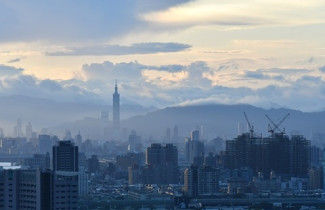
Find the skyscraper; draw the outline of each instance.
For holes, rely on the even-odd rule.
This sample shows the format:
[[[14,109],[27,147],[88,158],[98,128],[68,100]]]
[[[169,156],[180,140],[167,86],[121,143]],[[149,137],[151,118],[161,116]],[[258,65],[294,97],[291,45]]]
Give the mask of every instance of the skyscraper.
[[[14,137],[23,137],[22,127],[22,123],[21,119],[17,119],[17,124],[14,128]]]
[[[33,130],[32,129],[32,125],[30,121],[26,126],[25,133],[27,139],[31,139],[32,137]]]
[[[115,91],[113,95],[113,137],[116,138],[114,139],[119,138],[120,120],[120,96],[118,92],[117,82],[115,85]]]
[[[78,147],[74,145],[71,141],[67,140],[69,141],[59,141],[58,140],[57,145],[53,146],[53,170],[56,171],[78,172]]]
[[[191,132],[191,137],[189,140],[188,138],[186,139],[185,148],[185,155],[186,161],[187,161],[191,164],[197,163],[195,164],[202,163],[203,165],[204,150],[204,146],[203,142],[199,141],[200,140],[199,135],[200,137],[199,131],[196,130]]]

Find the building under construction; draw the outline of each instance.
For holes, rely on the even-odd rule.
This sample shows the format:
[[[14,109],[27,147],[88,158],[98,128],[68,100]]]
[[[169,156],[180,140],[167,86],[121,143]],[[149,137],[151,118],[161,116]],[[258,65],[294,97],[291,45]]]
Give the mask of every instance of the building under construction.
[[[260,171],[266,178],[272,170],[275,173],[284,177],[288,177],[292,176],[297,177],[303,177],[307,176],[310,165],[310,141],[300,135],[295,135],[290,138],[285,132],[280,130],[279,127],[284,120],[290,115],[288,113],[280,122],[276,124],[266,115],[266,116],[270,121],[273,126],[269,125],[270,137],[255,136],[254,130],[249,121],[245,113],[244,114],[251,132],[241,134],[234,139],[226,141],[226,154],[225,167],[231,169],[239,169],[243,167],[250,167],[256,176]]]

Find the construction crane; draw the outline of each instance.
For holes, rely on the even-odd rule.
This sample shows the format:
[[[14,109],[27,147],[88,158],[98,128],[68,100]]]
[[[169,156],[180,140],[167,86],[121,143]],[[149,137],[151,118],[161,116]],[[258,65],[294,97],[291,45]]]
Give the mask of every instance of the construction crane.
[[[282,123],[289,117],[290,113],[289,113],[283,117],[277,124],[266,114],[265,115],[270,122],[273,126],[273,129],[272,127],[269,123],[268,126],[268,133],[269,131],[272,135],[273,137],[275,130],[277,130],[282,134],[286,133],[285,132],[284,128],[282,132],[280,129],[281,128],[279,128]]]
[[[250,121],[249,121],[247,116],[245,112],[244,111],[244,115],[246,120],[249,127],[249,129],[251,137],[253,137],[254,131],[254,126],[251,125]]]

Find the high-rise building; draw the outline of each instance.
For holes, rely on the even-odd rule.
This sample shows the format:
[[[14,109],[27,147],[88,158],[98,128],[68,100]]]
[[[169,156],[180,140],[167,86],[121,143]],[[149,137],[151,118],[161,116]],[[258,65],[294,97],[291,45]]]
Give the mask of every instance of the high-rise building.
[[[187,161],[191,164],[197,163],[196,164],[202,165],[204,160],[204,146],[203,142],[200,141],[200,136],[199,131],[196,130],[191,132],[191,136],[190,140],[189,138],[186,139],[185,148],[185,153],[186,161]]]
[[[82,140],[83,142],[82,137],[81,133],[80,135],[80,130],[76,136],[75,135],[74,141],[79,148],[82,144]]]
[[[22,123],[21,119],[17,119],[17,123],[15,127],[14,128],[14,137],[23,137],[22,127]]]
[[[193,165],[189,168],[186,168],[184,172],[184,191],[187,196],[192,197],[196,197],[198,194],[198,166]]]
[[[190,197],[195,197],[199,195],[211,195],[217,193],[219,186],[218,181],[219,183],[219,178],[218,171],[216,168],[208,166],[204,166],[202,167],[193,165],[189,168],[185,169],[184,174],[184,190],[186,195]]]
[[[269,174],[270,170],[268,147],[268,145],[272,140],[267,141],[262,138],[251,136],[250,133],[243,133],[242,135],[238,135],[235,139],[226,141],[226,149],[225,164],[226,168],[235,169],[239,169],[244,167],[248,167],[252,169],[255,175],[260,172],[264,174]]]
[[[56,171],[78,172],[78,147],[74,145],[75,144],[70,141],[59,141],[58,140],[57,145],[53,146],[53,170]]]
[[[312,166],[317,165],[319,165],[322,159],[322,152],[321,148],[315,145],[312,145],[310,148],[310,158],[311,164]]]
[[[178,152],[177,147],[172,144],[166,144],[166,146],[162,146],[161,144],[153,144],[147,148],[146,153],[146,165],[143,171],[143,182],[146,184],[178,184]]]
[[[164,141],[169,143],[171,140],[171,129],[168,127],[166,130],[164,138]]]
[[[100,166],[99,161],[97,157],[97,155],[92,155],[90,159],[88,159],[88,172],[91,173],[95,173],[99,172]]]
[[[78,186],[79,182],[78,173],[76,172],[58,171],[60,172],[54,172],[53,179],[53,209],[77,209],[78,207],[78,192],[79,188]]]
[[[136,131],[134,130],[132,130],[130,135],[128,137],[128,150],[131,151],[140,152],[142,151],[141,136],[137,135]]]
[[[323,189],[323,168],[320,166],[316,167],[314,167],[310,168],[308,173],[309,179],[309,189],[312,190],[316,190]]]
[[[44,154],[34,154],[33,157],[29,158],[26,158],[24,161],[26,166],[27,166],[31,169],[50,169],[50,154],[48,153]]]
[[[178,127],[176,124],[173,129],[173,141],[178,141],[179,136],[179,132]]]
[[[305,139],[303,136],[293,136],[290,138],[282,133],[276,133],[269,137],[265,138],[252,136],[250,133],[245,133],[232,140],[226,140],[226,151],[225,168],[238,169],[245,167],[249,167],[253,172],[256,175],[261,172],[264,176],[268,177],[271,171],[273,171],[277,174],[283,177],[287,176],[306,177],[310,166],[310,141]]]
[[[115,85],[115,91],[113,95],[113,133],[115,140],[117,137],[117,139],[119,138],[120,124],[120,96],[118,92],[117,82]]]
[[[290,153],[291,160],[291,175],[296,176],[300,177],[305,176],[308,174],[308,170],[310,167],[310,141],[305,138],[301,135],[293,135],[290,142],[291,154]]]
[[[54,209],[77,209],[78,193],[85,193],[82,189],[86,185],[85,172],[83,171],[79,171],[79,159],[78,146],[75,146],[73,142],[69,140],[64,140],[62,141],[57,141],[57,144],[53,148],[53,162],[54,180],[53,189],[54,193],[53,195],[56,199],[53,205]],[[82,184],[79,188],[79,185],[82,181]],[[64,194],[61,193],[64,192]]]
[[[52,185],[52,171],[28,170],[4,170],[0,172],[0,190],[4,196],[0,200],[0,209],[34,209],[38,210],[47,209],[52,209],[52,192],[53,194]]]
[[[26,125],[25,134],[27,139],[31,139],[32,137],[32,135],[33,131],[31,122],[30,122]]]

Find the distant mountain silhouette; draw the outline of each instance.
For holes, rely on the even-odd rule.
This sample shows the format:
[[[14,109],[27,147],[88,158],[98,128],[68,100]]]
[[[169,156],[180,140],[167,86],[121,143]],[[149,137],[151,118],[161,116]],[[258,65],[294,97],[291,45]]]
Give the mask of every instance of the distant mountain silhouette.
[[[265,116],[266,113],[277,124],[287,113],[291,113],[289,117],[280,127],[281,129],[285,128],[287,133],[292,134],[290,133],[309,135],[313,132],[324,132],[325,112],[313,113],[304,113],[300,111],[282,108],[278,109],[271,109],[267,110],[249,105],[202,105],[200,106],[170,107],[164,109],[149,113],[143,116],[136,116],[122,122],[124,127],[131,127],[148,135],[156,133],[164,134],[164,129],[178,125],[181,135],[189,135],[190,130],[196,129],[197,126],[203,126],[208,134],[213,135],[232,138],[236,136],[238,131],[238,124],[241,125],[241,132],[248,130],[246,124],[247,124],[243,113],[246,112],[251,123],[254,127],[256,133],[262,134],[263,136],[268,135],[268,124],[269,122]]]
[[[101,110],[109,111],[109,118],[111,119],[112,109],[110,105],[104,106],[93,103],[82,103],[56,102],[51,100],[33,97],[18,95],[12,95],[14,96],[0,97],[0,127],[5,129],[5,134],[12,133],[13,128],[16,124],[17,119],[20,118],[23,123],[23,131],[25,131],[25,125],[30,121],[35,129],[54,127],[64,123],[77,121],[85,118],[86,117],[99,118]],[[155,109],[154,107],[147,108],[134,104],[121,104],[121,117],[125,119],[135,115],[144,114]]]
[[[134,129],[139,133],[145,136],[163,137],[168,126],[173,132],[173,128],[176,124],[179,128],[179,136],[189,136],[190,131],[202,126],[205,133],[204,135],[207,140],[219,136],[228,139],[234,138],[237,134],[239,126],[241,132],[248,132],[247,125],[243,112],[245,111],[251,123],[254,127],[255,132],[259,135],[268,136],[268,123],[272,125],[265,116],[266,113],[276,124],[288,113],[291,115],[279,126],[282,132],[284,127],[287,134],[298,134],[305,135],[306,138],[311,139],[313,135],[321,139],[315,140],[320,141],[325,135],[320,133],[325,133],[325,112],[306,113],[295,110],[280,108],[267,110],[249,105],[200,105],[194,106],[170,107],[148,113],[144,115],[135,116],[121,121],[121,127],[130,130]],[[76,131],[78,127],[82,130],[86,131],[89,124],[94,124],[94,120],[85,119],[74,123],[66,124],[61,126],[61,130],[65,126],[70,129],[72,128]]]

